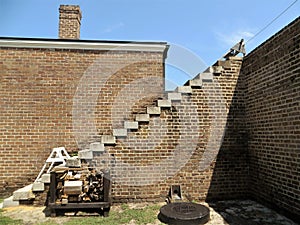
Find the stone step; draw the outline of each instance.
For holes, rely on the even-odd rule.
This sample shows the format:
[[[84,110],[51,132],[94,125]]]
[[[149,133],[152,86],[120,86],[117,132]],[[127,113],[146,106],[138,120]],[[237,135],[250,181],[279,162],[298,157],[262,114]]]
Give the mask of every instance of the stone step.
[[[178,94],[179,93],[183,93],[188,94],[192,93],[192,89],[191,86],[178,86],[177,89]]]
[[[159,107],[171,107],[171,100],[158,100],[157,102]]]
[[[89,160],[93,159],[93,151],[89,149],[84,149],[86,150],[82,150],[78,151],[78,158],[81,159]]]
[[[161,108],[160,107],[156,107],[150,106],[152,107],[147,107],[147,114],[154,115],[160,115],[161,111]]]
[[[15,201],[13,200],[13,196],[9,196],[11,197],[4,199],[3,204],[3,208],[6,208],[19,206],[19,201]]]
[[[81,166],[81,160],[76,156],[74,156],[68,159],[66,159],[66,163],[65,166],[67,167],[80,168]]]
[[[105,148],[104,150],[104,144],[99,142],[92,142],[94,143],[90,143],[90,150],[92,150],[94,152],[104,152]]]
[[[50,184],[50,173],[46,173],[42,175],[40,181],[47,184]]]
[[[213,81],[213,74],[211,73],[202,73],[201,72],[200,77],[203,82],[209,82]]]
[[[113,136],[118,137],[126,137],[127,135],[127,129],[122,128],[120,129],[113,129]]]
[[[43,192],[45,190],[44,183],[42,182],[34,182],[32,185],[32,191],[35,192]]]
[[[213,73],[214,71],[213,67],[211,66],[210,66],[202,73]]]
[[[138,129],[138,122],[134,121],[125,121],[124,124],[124,128],[127,129]]]
[[[114,144],[116,143],[116,139],[115,136],[111,135],[102,135],[101,138],[101,143],[104,144]]]
[[[191,79],[193,80],[189,80],[189,85],[192,87],[202,87],[202,79]]]
[[[213,66],[211,66],[207,68],[204,72],[205,73],[210,73],[215,75],[219,75],[221,74],[223,70],[223,66],[217,65]]]
[[[32,191],[32,188],[33,184],[31,184],[29,185],[24,187],[13,192],[13,201],[26,200],[30,200],[35,198],[35,196]]]
[[[182,97],[181,93],[175,92],[170,92],[172,93],[168,93],[168,99],[172,101],[181,101],[182,99]]]
[[[149,122],[150,119],[150,115],[148,114],[137,114],[135,120],[139,122]]]

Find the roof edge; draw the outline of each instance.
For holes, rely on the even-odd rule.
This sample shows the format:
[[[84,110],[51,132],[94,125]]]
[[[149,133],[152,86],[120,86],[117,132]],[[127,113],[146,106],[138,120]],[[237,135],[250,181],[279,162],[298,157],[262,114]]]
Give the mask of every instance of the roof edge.
[[[40,48],[63,49],[68,49],[91,50],[109,50],[116,51],[114,50],[123,51],[139,51],[160,52],[164,52],[168,46],[167,42],[149,42],[127,41],[120,41],[98,40],[82,40],[60,39],[33,38],[27,38],[5,37],[0,37],[0,47],[25,48]]]

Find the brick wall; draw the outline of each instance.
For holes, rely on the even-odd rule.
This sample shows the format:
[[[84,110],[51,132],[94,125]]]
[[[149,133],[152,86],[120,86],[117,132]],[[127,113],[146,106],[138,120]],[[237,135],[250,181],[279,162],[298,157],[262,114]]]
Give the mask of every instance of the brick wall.
[[[164,200],[171,185],[180,184],[182,189],[183,195],[195,199],[237,198],[247,195],[248,169],[246,157],[247,149],[242,141],[244,133],[238,131],[244,127],[244,113],[240,99],[242,91],[237,91],[237,86],[242,59],[238,57],[233,57],[226,61],[220,61],[216,64],[223,66],[222,74],[214,77],[213,81],[203,82],[202,88],[194,87],[191,94],[182,94],[182,101],[173,102],[171,108],[162,108],[161,115],[151,115],[149,122],[141,123],[138,130],[130,131],[127,137],[117,139],[116,146],[106,146],[106,151],[95,156],[92,164],[99,168],[106,167],[111,168],[113,184],[112,191],[112,197],[115,202]],[[156,105],[155,98],[140,98],[148,101],[137,101],[130,112],[128,119],[133,118],[135,113],[146,113],[146,106]],[[226,131],[224,137],[218,138],[223,131],[225,126]],[[207,163],[202,161],[207,157]],[[107,127],[108,132],[112,127]]]
[[[111,135],[114,128],[121,128],[126,120],[132,120],[137,113],[145,113],[147,106],[156,105],[157,99],[164,98],[164,55],[160,52],[108,51],[8,48],[1,48],[0,60],[1,80],[1,103],[0,158],[1,162],[0,169],[1,194],[4,195],[33,181],[53,147],[64,146],[70,153],[87,148],[90,143],[100,140],[101,135]],[[113,184],[112,194],[114,201],[140,201],[163,200],[171,184],[181,184],[183,193],[195,199],[206,199],[210,192],[213,199],[221,196],[234,197],[244,196],[247,183],[247,167],[244,157],[244,146],[236,145],[241,135],[238,131],[238,110],[232,107],[238,102],[237,89],[239,70],[242,62],[240,58],[234,57],[227,61],[221,61],[216,64],[223,65],[223,73],[209,82],[204,82],[202,88],[193,88],[193,94],[182,94],[181,102],[174,102],[172,108],[162,108],[162,114],[150,117],[150,123],[141,123],[138,130],[130,132],[127,138],[118,138],[116,146],[106,146],[105,153],[96,155],[93,163],[98,167],[109,166],[112,172]],[[225,129],[217,123],[226,125],[225,142],[215,137],[213,132],[222,133]],[[200,170],[203,157],[208,159],[208,164]],[[226,124],[227,116],[231,122]],[[219,151],[218,158],[214,158]],[[124,163],[119,165],[116,161]]]
[[[293,22],[253,51],[245,58],[242,69],[242,75],[246,81],[246,96],[245,101],[249,151],[250,181],[250,192],[252,196],[259,200],[286,211],[290,213],[300,215],[300,167],[300,69],[300,47],[300,19],[298,18]]]
[[[151,84],[157,88],[151,93],[155,96],[155,91],[161,93],[163,88],[163,64],[164,58],[162,52],[108,51],[43,49],[21,48],[1,48],[0,49],[0,68],[1,74],[0,81],[0,162],[0,192],[2,196],[10,193],[14,190],[32,182],[38,174],[53,147],[64,146],[70,153],[83,148],[104,133],[111,132],[111,117],[109,113],[116,93],[126,84],[138,78],[153,78],[157,83]],[[94,113],[98,131],[94,132],[86,128],[91,124],[74,124],[74,115],[79,112],[74,109],[74,104],[85,107],[88,100],[89,95],[83,95],[79,96],[77,91],[81,86],[88,87],[90,95],[96,96],[96,100],[91,102],[97,110],[83,113],[82,116],[88,116],[88,113]],[[99,81],[107,80],[103,85]]]

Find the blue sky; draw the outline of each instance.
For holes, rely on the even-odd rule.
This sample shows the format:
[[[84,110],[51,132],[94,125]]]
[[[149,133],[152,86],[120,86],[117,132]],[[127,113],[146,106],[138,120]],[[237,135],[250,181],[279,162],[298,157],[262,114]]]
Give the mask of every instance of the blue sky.
[[[79,4],[83,15],[81,29],[81,39],[114,40],[143,41],[165,41],[189,50],[199,57],[205,65],[210,65],[227,52],[230,47],[243,38],[247,41],[263,28],[296,0],[253,0],[249,1],[237,0],[154,0],[25,0],[0,0],[0,36],[25,37],[58,38],[58,9],[60,4]],[[300,1],[297,2],[285,13],[254,39],[246,43],[246,51],[250,51],[299,16],[300,8]]]

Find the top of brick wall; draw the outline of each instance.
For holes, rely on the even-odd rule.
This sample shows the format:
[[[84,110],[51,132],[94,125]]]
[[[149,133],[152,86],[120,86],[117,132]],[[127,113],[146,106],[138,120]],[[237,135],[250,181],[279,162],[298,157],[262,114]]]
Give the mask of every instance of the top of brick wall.
[[[283,28],[268,39],[263,42],[263,43],[258,46],[248,54],[245,57],[245,59],[249,58],[251,55],[256,54],[259,50],[263,48],[267,45],[272,42],[272,44],[274,40],[285,33],[288,29],[292,29],[294,27],[300,26],[300,16],[294,20]]]

